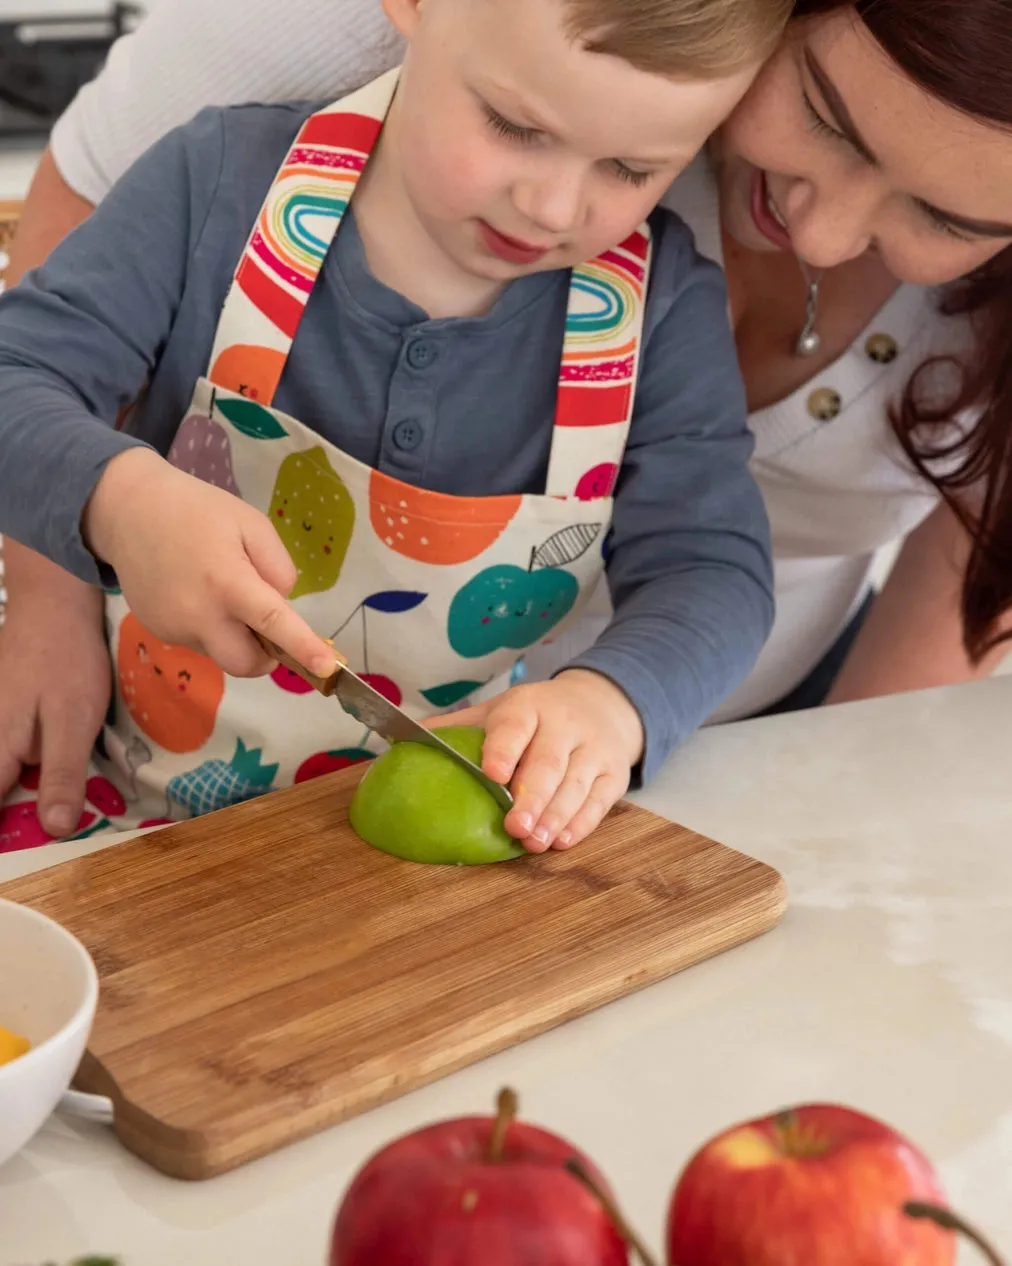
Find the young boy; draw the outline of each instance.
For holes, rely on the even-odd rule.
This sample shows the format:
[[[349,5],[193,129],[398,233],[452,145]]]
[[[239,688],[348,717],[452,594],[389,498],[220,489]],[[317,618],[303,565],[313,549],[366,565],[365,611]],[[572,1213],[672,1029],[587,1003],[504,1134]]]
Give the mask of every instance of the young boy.
[[[373,737],[264,656],[249,630],[262,631],[316,672],[333,664],[328,635],[372,683],[420,717],[466,702],[580,607],[606,563],[616,615],[594,647],[550,681],[513,688],[452,717],[487,728],[483,767],[516,794],[506,827],[533,851],[576,844],[636,779],[646,779],[752,667],[773,618],[767,524],[747,463],[751,448],[720,273],[695,255],[685,226],[652,206],[743,93],[786,21],[789,0],[386,0],[385,11],[407,42],[404,66],[335,105],[209,109],[153,147],[46,264],[0,301],[0,530],[106,590],[106,635],[118,682],[82,821],[61,824],[93,831],[206,812],[376,751]],[[30,842],[41,830],[24,790],[0,820],[0,849]],[[82,650],[91,654],[101,630],[81,627]]]

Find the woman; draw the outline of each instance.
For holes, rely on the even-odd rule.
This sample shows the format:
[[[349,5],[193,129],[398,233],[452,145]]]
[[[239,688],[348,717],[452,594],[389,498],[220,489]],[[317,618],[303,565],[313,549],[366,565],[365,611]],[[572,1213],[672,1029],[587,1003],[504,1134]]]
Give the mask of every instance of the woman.
[[[779,611],[776,629],[754,673],[714,720],[968,679],[990,670],[1012,586],[1012,497],[1005,477],[1012,398],[1004,367],[1012,362],[1012,140],[1008,66],[1012,64],[1012,0],[954,0],[925,7],[916,0],[799,0],[789,35],[713,145],[673,187],[667,200],[689,223],[703,252],[723,262],[757,445],[754,464],[775,532]],[[376,5],[359,0],[259,0],[198,7],[196,0],[162,0],[150,18],[115,50],[106,71],[61,120],[33,191],[13,260],[14,275],[39,261],[140,149],[207,101],[337,95],[398,59]],[[25,763],[42,758],[41,808],[80,803],[84,765],[108,699],[109,682],[97,634],[90,646],[38,638],[38,629],[80,620],[81,603],[97,610],[96,596],[33,556],[12,547],[7,565],[12,608],[0,641],[0,795]],[[877,551],[906,539],[888,582],[868,611],[869,573]],[[529,658],[531,670],[542,674],[570,652],[572,640]],[[28,689],[27,663],[60,664],[50,686]]]

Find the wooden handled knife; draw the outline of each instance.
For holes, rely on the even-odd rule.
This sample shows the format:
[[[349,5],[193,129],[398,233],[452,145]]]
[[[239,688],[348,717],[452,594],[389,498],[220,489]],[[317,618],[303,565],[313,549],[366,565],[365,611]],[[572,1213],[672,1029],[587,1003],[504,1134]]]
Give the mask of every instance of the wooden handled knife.
[[[369,729],[376,732],[389,743],[409,741],[423,744],[443,752],[478,780],[506,813],[513,807],[513,797],[506,787],[492,779],[438,736],[438,732],[425,728],[351,670],[345,658],[327,641],[335,657],[334,671],[324,677],[317,676],[269,639],[251,629],[267,654],[289,669],[326,697],[333,696],[345,711]]]

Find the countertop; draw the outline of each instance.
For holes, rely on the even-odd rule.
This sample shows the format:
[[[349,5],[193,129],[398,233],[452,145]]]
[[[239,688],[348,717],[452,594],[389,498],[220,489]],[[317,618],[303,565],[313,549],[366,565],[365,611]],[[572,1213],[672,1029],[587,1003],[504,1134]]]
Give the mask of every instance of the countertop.
[[[430,1120],[489,1108],[500,1084],[519,1089],[524,1116],[570,1137],[603,1167],[647,1240],[659,1247],[666,1201],[679,1169],[703,1140],[735,1121],[798,1102],[830,1099],[876,1114],[908,1134],[934,1158],[953,1204],[1012,1253],[1012,780],[1009,776],[1012,680],[1006,676],[974,684],[704,730],[674,758],[639,802],[780,868],[788,883],[789,908],[781,926],[767,936],[323,1134],[207,1184],[185,1185],[162,1177],[124,1152],[102,1126],[54,1117],[23,1153],[0,1170],[0,1266],[34,1266],[91,1252],[116,1254],[128,1266],[323,1266],[331,1218],[352,1173],[376,1147]],[[0,881],[93,847],[78,843],[0,858]]]

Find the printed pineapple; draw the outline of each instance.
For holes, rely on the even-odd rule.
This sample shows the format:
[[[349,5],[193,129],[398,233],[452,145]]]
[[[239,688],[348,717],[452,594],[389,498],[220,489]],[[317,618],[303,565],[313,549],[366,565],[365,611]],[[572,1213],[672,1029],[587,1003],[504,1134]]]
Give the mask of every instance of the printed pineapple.
[[[238,738],[235,752],[230,763],[220,759],[213,759],[186,773],[172,778],[167,787],[167,797],[196,817],[255,797],[268,792],[278,769],[278,764],[265,765],[261,763],[261,749],[247,750],[242,740]]]
[[[226,430],[216,421],[200,414],[190,414],[180,425],[168,455],[169,463],[189,474],[235,495],[240,495],[234,477],[230,442]]]

